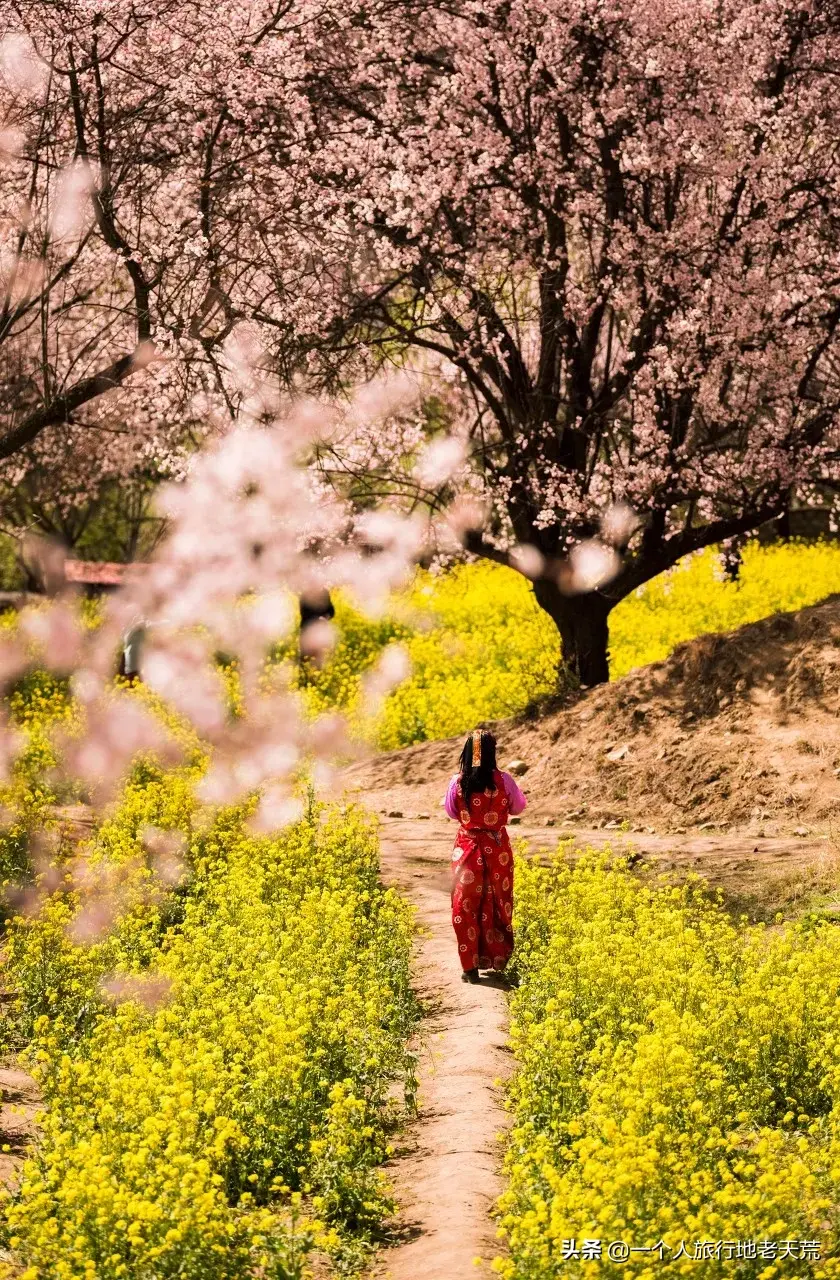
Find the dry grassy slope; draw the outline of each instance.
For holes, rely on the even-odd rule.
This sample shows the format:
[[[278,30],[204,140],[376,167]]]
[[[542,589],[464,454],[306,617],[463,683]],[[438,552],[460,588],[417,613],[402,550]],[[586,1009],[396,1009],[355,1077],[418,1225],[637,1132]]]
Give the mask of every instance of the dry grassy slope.
[[[580,695],[560,708],[545,708],[537,715],[494,723],[501,766],[518,757],[530,766],[522,781],[530,799],[529,820],[567,822],[594,827],[627,820],[633,828],[668,831],[712,825],[765,835],[833,831],[840,823],[840,595],[792,614],[779,614],[728,634],[703,636],[678,648],[667,660]],[[447,780],[455,769],[462,737],[384,754],[348,767],[343,774],[347,789],[364,791],[383,811],[398,810],[409,816],[437,811]]]

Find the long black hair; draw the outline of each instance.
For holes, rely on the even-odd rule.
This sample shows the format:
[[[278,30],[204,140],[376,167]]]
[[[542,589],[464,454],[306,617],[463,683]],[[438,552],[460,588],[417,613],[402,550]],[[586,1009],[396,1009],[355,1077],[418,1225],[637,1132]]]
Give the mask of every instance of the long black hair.
[[[476,769],[473,765],[473,734],[468,736],[461,753],[459,763],[459,776],[461,792],[466,802],[473,794],[493,787],[496,764],[496,739],[490,732],[482,730],[480,736],[480,763]]]

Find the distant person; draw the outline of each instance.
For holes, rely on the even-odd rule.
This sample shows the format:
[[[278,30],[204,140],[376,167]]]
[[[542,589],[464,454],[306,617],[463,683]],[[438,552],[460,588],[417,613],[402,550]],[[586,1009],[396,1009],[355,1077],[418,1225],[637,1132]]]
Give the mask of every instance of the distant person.
[[[500,971],[505,968],[513,949],[513,857],[506,826],[508,818],[524,811],[527,800],[512,776],[496,767],[496,738],[487,731],[475,730],[467,739],[461,753],[459,773],[452,778],[443,803],[447,815],[460,824],[452,856],[452,920],[458,944],[463,982],[478,983],[480,969]]]
[[[123,635],[123,646],[120,665],[120,675],[131,684],[141,681],[140,666],[142,647],[146,631],[146,624],[140,620],[136,620]]]
[[[325,621],[330,621],[335,615],[335,608],[328,591],[322,590],[309,593],[300,597],[300,624],[299,657],[301,662],[311,656],[310,647],[307,643],[307,631],[313,624]]]
[[[747,540],[747,535],[736,535],[727,539],[722,543],[721,558],[723,573],[725,580],[734,583],[739,581],[743,560],[743,553]]]

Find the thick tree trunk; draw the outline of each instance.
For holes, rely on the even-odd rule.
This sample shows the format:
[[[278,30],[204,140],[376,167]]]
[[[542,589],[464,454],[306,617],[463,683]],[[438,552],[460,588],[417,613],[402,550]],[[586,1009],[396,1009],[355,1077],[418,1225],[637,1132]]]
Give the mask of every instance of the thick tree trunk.
[[[582,685],[590,686],[606,682],[609,678],[608,653],[609,628],[608,617],[614,602],[595,592],[572,596],[564,595],[553,581],[543,580],[534,581],[534,591],[538,602],[556,624],[561,636],[563,665],[577,677]]]

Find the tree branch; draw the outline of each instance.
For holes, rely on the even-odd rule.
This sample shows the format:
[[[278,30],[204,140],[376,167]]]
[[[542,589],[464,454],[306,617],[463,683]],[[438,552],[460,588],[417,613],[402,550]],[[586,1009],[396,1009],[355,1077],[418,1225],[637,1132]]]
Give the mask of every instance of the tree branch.
[[[101,395],[122,385],[128,377],[144,366],[145,362],[137,360],[137,352],[122,356],[95,374],[78,382],[66,392],[53,398],[49,403],[31,413],[17,426],[0,438],[0,461],[7,459],[31,442],[46,428],[68,421],[73,411]]]

